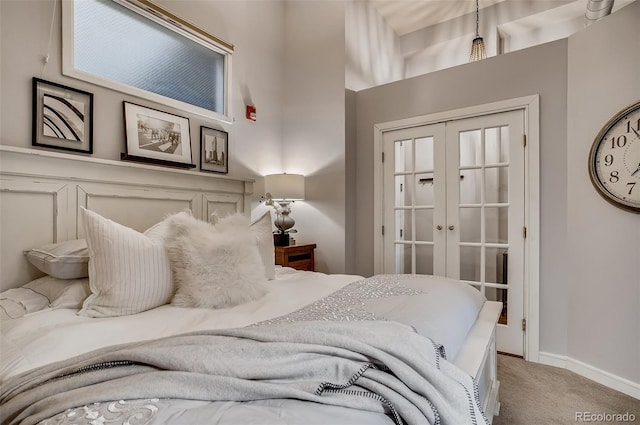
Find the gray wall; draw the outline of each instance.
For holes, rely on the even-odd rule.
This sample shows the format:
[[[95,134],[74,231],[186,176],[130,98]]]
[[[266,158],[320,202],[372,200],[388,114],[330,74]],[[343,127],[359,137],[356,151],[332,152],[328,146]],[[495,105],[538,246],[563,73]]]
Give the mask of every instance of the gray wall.
[[[307,1],[286,1],[285,18],[284,66],[285,86],[283,120],[283,171],[305,174],[306,200],[293,206],[293,213],[299,233],[294,235],[297,242],[311,242],[317,244],[315,263],[318,271],[336,273],[343,273],[345,269],[345,63],[344,55],[345,37],[344,21],[345,11],[343,2]]]
[[[640,384],[640,215],[624,211],[613,206],[600,197],[590,182],[587,165],[590,148],[599,130],[612,116],[625,107],[640,100],[640,2],[637,1],[569,38],[568,73],[568,111],[567,212],[568,222],[567,255],[569,289],[568,318],[568,353],[569,357],[628,379]]]
[[[159,4],[185,19],[234,44],[231,113],[235,120],[233,124],[222,123],[64,76],[61,71],[61,9],[59,0],[54,14],[54,2],[50,0],[1,0],[0,5],[1,56],[0,75],[0,144],[31,148],[31,80],[33,76],[91,92],[94,96],[94,157],[115,160],[125,151],[123,100],[185,116],[190,119],[193,162],[199,163],[200,125],[229,131],[229,175],[256,178],[252,203],[254,216],[267,208],[257,203],[264,190],[262,176],[270,173],[297,172],[307,175],[307,201],[298,203],[293,208],[298,241],[318,243],[316,267],[321,271],[339,273],[345,270],[345,168],[344,163],[345,11],[343,2],[309,1],[305,2],[232,0],[225,1],[159,0]],[[50,61],[43,72],[42,59],[46,53],[52,16],[54,16]],[[254,104],[257,109],[257,122],[245,120],[245,104]]]
[[[357,176],[356,206],[358,217],[356,233],[357,243],[356,270],[358,274],[369,275],[373,274],[373,125],[379,123],[535,94],[540,94],[540,147],[541,233],[540,237],[541,253],[540,293],[541,305],[541,350],[562,353],[566,353],[567,292],[565,243],[566,225],[566,130],[567,40],[562,40],[532,48],[358,92],[356,96],[357,120],[357,157],[355,161]]]
[[[230,132],[230,174],[258,177],[271,172],[303,172],[309,176],[307,201],[293,207],[300,239],[319,243],[318,258],[321,271],[373,274],[373,124],[534,94],[540,94],[541,166],[540,351],[569,356],[639,383],[638,359],[640,355],[639,217],[610,206],[598,196],[588,180],[585,157],[597,131],[615,111],[640,98],[640,57],[638,51],[640,2],[636,2],[571,38],[359,92],[344,94],[344,5],[340,2],[213,1],[161,1],[163,6],[235,44],[232,111],[237,123],[220,126]],[[60,7],[56,13],[50,62],[41,76],[42,58],[46,51],[53,3],[49,1],[0,1],[0,144],[29,147],[31,138],[31,77],[36,76],[95,93],[95,158],[117,159],[124,148],[122,100],[164,109],[159,105],[69,78],[61,75]],[[199,125],[218,126],[213,122],[190,114],[194,161],[198,161]],[[258,106],[258,122],[244,120],[244,102]],[[345,126],[345,116],[353,116],[355,103],[355,146],[352,122]],[[259,178],[255,196],[260,197],[262,185]],[[355,252],[353,265],[344,257]]]
[[[357,155],[346,165],[357,169],[357,189],[347,195],[356,197],[357,222],[356,235],[356,272],[365,275],[373,274],[373,124],[533,94],[540,94],[540,198],[541,216],[540,255],[540,351],[568,359],[584,371],[596,368],[636,383],[640,380],[640,216],[615,208],[600,197],[589,180],[587,162],[589,150],[598,131],[616,111],[640,99],[640,53],[637,48],[640,37],[640,2],[635,2],[567,39],[362,91],[356,93]]]
[[[94,157],[117,160],[125,148],[123,100],[185,116],[190,119],[193,159],[193,163],[199,163],[200,125],[223,129],[229,132],[229,170],[232,175],[257,177],[270,171],[267,166],[274,163],[280,172],[281,160],[283,81],[282,46],[284,27],[284,8],[281,2],[218,1],[214,2],[188,1],[161,1],[161,5],[210,32],[235,44],[236,50],[233,58],[231,114],[236,118],[235,124],[224,124],[115,91],[64,76],[61,70],[61,4],[57,3],[51,43],[50,61],[43,72],[42,59],[46,55],[54,1],[20,1],[4,0],[0,2],[1,16],[0,143],[4,145],[31,147],[31,80],[34,76],[94,93]],[[254,123],[244,119],[244,101],[254,103],[258,109],[258,121]],[[263,185],[260,178],[257,190]]]

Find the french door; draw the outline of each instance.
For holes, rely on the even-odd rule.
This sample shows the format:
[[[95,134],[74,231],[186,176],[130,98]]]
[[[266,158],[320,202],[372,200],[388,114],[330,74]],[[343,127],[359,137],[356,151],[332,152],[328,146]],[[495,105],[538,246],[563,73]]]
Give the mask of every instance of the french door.
[[[459,279],[475,287],[489,299],[503,302],[503,309],[498,330],[498,350],[522,356],[524,343],[522,325],[523,318],[525,189],[524,184],[524,113],[518,110],[384,132],[383,197],[383,272],[436,275]]]

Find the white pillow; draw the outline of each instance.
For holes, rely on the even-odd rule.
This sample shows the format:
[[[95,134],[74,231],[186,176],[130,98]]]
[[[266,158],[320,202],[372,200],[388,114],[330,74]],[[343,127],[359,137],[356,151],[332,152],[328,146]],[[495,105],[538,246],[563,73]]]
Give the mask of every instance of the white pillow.
[[[61,279],[76,279],[88,277],[88,269],[89,253],[87,247],[86,239],[76,239],[47,245],[32,249],[26,252],[26,257],[29,262],[41,271],[51,276]]]
[[[267,279],[271,280],[275,279],[275,266],[274,243],[270,210],[265,212],[260,217],[251,223],[250,228],[255,236],[257,245],[260,253],[263,265],[265,269],[265,275]]]
[[[79,315],[93,317],[109,317],[133,314],[154,308],[169,302],[173,292],[169,262],[163,244],[163,239],[166,228],[165,224],[153,226],[147,233],[143,234],[105,218],[94,212],[81,207],[81,216],[83,220],[90,258],[88,270],[91,294],[85,301]]]
[[[255,237],[243,217],[235,215],[221,219],[219,228],[185,214],[178,214],[167,219],[170,225],[165,244],[170,261],[176,292],[170,304],[183,307],[226,308],[257,299],[266,294],[266,281],[264,267],[255,241]],[[244,223],[239,226],[234,223]]]

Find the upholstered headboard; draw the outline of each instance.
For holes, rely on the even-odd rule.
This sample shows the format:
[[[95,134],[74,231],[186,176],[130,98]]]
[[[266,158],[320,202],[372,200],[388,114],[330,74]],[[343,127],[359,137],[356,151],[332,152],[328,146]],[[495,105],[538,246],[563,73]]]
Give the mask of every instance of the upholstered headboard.
[[[207,218],[214,210],[222,215],[232,212],[250,213],[249,195],[253,193],[253,180],[208,173],[87,157],[62,153],[5,146],[0,146],[0,291],[19,286],[42,274],[26,261],[23,251],[46,244],[83,237],[83,227],[79,220],[79,208],[83,206],[126,226],[143,231],[159,221],[167,214],[190,208],[197,218]]]

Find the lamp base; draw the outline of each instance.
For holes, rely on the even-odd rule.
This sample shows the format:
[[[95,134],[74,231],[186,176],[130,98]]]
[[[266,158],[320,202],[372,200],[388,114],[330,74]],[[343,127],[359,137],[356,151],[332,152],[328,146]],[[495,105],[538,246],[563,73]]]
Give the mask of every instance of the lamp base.
[[[283,233],[290,229],[294,227],[296,221],[291,217],[289,215],[290,211],[286,210],[277,213],[274,223],[275,227],[282,233]],[[289,208],[287,203],[285,208]]]
[[[290,238],[288,233],[274,233],[273,238],[274,236],[274,246],[289,246]]]

